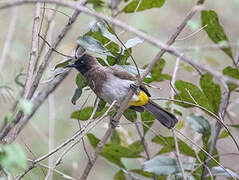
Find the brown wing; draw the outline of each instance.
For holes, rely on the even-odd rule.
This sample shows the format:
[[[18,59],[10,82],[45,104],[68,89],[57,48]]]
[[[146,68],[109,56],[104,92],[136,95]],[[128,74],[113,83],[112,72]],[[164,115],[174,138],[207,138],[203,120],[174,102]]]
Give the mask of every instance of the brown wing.
[[[107,69],[111,71],[113,74],[114,75],[119,78],[121,79],[132,80],[130,81],[135,81],[137,80],[136,77],[135,77],[122,68],[118,66],[107,66]],[[149,92],[145,86],[143,84],[142,86],[141,84],[140,88],[143,92],[144,91],[150,98],[151,96]]]

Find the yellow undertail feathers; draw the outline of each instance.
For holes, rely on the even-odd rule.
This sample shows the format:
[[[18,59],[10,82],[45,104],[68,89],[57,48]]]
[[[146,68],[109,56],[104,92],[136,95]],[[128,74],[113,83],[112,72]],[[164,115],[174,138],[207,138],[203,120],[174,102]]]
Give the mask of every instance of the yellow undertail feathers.
[[[130,105],[135,106],[142,106],[148,103],[149,99],[149,98],[146,93],[145,93],[142,91],[140,91],[138,96],[139,100],[135,101],[131,101]]]

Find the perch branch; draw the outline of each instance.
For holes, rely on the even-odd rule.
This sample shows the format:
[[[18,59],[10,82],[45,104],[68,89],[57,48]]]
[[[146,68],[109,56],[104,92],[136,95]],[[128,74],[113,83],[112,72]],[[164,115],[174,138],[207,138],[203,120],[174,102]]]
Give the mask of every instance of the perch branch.
[[[181,56],[179,52],[165,44],[160,42],[158,38],[154,37],[134,28],[123,22],[118,20],[89,9],[81,5],[77,5],[76,3],[62,0],[37,0],[40,2],[44,2],[56,4],[74,9],[95,17],[106,20],[107,21],[138,36],[145,40],[149,42],[153,45],[162,49],[162,51],[166,51],[173,55],[177,57]],[[181,60],[182,60],[187,63],[196,68],[209,73],[211,74],[218,79],[222,80],[239,85],[239,80],[226,76],[224,76],[221,72],[217,71],[215,71],[215,69],[205,65],[199,64],[197,60],[193,61],[192,59],[182,55]],[[17,1],[13,1],[5,3],[1,3],[0,5],[0,9],[8,8],[13,6],[20,5],[28,3],[36,3],[36,1],[32,0],[19,0]],[[200,5],[205,1],[199,0],[195,9],[200,9]],[[148,65],[148,69],[141,75],[141,77],[145,77],[146,73],[147,74],[150,67]],[[175,34],[173,34],[177,36],[181,31],[180,30],[181,29],[177,30]],[[186,23],[182,23],[182,30],[184,26],[185,28]],[[189,13],[186,17],[190,17],[192,13]],[[185,22],[186,22],[191,18],[185,18]],[[155,65],[157,61],[155,59],[154,63]]]
[[[87,179],[88,175],[96,161],[104,145],[105,144],[112,133],[115,127],[110,124],[108,129],[101,140],[98,144],[96,148],[95,152],[92,159],[91,158],[91,162],[89,161],[84,171],[82,177],[81,175],[81,180],[83,180]],[[194,7],[179,26],[176,31],[172,36],[168,42],[167,47],[172,44],[183,29],[186,25],[188,21],[196,12],[196,9],[198,9]],[[165,48],[160,51],[146,69],[141,76],[140,79],[137,80],[136,85],[137,86],[139,86],[140,85],[142,81],[152,69],[156,64],[162,56],[166,51],[166,48]],[[127,108],[131,98],[132,98],[134,91],[131,89],[124,99],[114,119],[118,123],[125,109]],[[204,2],[202,1],[197,1],[200,2]]]

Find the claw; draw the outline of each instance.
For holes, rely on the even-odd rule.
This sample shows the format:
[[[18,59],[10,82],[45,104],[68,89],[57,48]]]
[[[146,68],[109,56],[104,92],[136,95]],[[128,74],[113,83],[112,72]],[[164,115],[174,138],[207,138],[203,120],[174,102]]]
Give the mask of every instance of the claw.
[[[138,87],[135,83],[131,83],[133,84],[130,84],[130,88],[135,91],[137,91]]]
[[[118,113],[116,111],[110,118],[110,124],[114,127],[118,127],[119,125],[118,126],[119,122],[114,119],[116,114]]]

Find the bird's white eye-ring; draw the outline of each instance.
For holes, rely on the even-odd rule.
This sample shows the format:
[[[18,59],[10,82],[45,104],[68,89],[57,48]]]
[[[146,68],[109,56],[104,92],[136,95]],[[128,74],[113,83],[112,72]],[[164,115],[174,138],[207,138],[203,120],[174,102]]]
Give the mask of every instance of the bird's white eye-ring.
[[[82,60],[81,59],[80,64],[84,64],[84,61]]]

